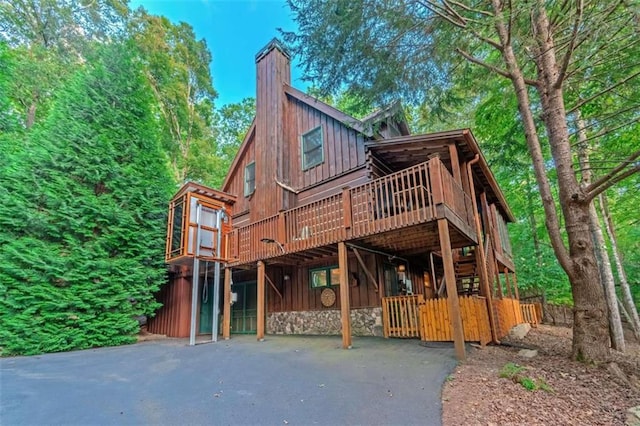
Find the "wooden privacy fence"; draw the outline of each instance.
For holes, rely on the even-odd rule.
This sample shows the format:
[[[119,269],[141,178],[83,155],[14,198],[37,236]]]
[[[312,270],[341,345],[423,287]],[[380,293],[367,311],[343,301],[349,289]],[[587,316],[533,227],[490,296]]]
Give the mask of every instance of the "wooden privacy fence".
[[[453,341],[453,337],[451,327],[451,318],[447,298],[440,298],[438,299],[428,299],[419,306],[421,330],[420,336],[422,341]],[[475,341],[485,344],[491,341],[491,333],[488,313],[486,301],[485,297],[471,296],[460,296],[459,300],[465,341]]]
[[[498,337],[503,337],[507,335],[512,327],[524,322],[519,300],[507,298],[493,300],[494,307],[498,321],[497,327]]]
[[[408,338],[421,336],[420,335],[419,305],[424,303],[423,295],[410,295],[406,296],[394,296],[382,298],[383,319],[383,332],[385,338],[392,337],[404,337]]]
[[[541,323],[542,317],[542,306],[538,303],[533,304],[520,304],[523,322],[527,322],[534,327]]]

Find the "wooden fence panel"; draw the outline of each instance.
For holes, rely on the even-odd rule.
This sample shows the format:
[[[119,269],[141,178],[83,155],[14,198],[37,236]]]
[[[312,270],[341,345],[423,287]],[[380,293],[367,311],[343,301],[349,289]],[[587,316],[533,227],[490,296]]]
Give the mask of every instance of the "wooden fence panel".
[[[410,295],[408,296],[395,296],[382,298],[383,317],[383,332],[385,338],[392,337],[403,337],[408,338],[420,336],[419,305],[425,301],[422,295]]]
[[[503,298],[501,299],[494,299],[493,301],[497,319],[498,319],[498,333],[499,337],[507,336],[511,328],[524,322],[519,300],[507,298]]]
[[[421,335],[421,339],[425,341],[453,341],[451,329],[451,320],[447,300],[445,297],[438,299],[427,299],[420,307]],[[485,298],[474,296],[463,296],[459,298],[465,341],[476,341],[486,345],[491,339],[491,335],[488,312]]]
[[[522,314],[522,318],[523,322],[528,322],[531,326],[536,327],[541,321],[541,315],[539,315],[539,311],[538,304],[520,304]]]

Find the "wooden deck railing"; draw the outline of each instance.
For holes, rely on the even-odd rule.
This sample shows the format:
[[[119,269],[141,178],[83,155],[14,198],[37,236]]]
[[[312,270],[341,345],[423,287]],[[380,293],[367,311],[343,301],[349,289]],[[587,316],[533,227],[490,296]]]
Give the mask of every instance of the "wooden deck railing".
[[[240,262],[247,262],[255,259],[266,258],[276,256],[282,252],[277,244],[267,244],[262,242],[261,239],[268,238],[277,240],[278,222],[278,216],[273,216],[231,231],[229,238],[230,250],[231,258]]]
[[[435,216],[435,208],[432,194],[430,178],[430,163],[426,162],[380,178],[353,188],[348,191],[351,199],[352,234],[357,237],[395,229],[432,220]]]
[[[392,337],[404,337],[408,338],[421,336],[420,335],[419,305],[425,301],[423,295],[417,295],[382,297],[383,322],[383,333],[385,338]]]
[[[471,227],[473,223],[473,211],[470,197],[464,192],[438,158],[425,162],[352,188],[346,188],[342,192],[233,230],[229,236],[231,263],[240,264],[285,254],[301,251],[344,240],[362,237],[434,220],[437,216],[437,205],[444,204]],[[282,245],[261,243],[265,238],[277,241]]]
[[[342,194],[337,194],[324,199],[289,210],[284,213],[284,222],[285,234],[279,236],[287,244],[286,251],[297,251],[337,242],[346,239],[346,230],[344,226],[344,210],[342,202]]]
[[[485,344],[491,341],[491,333],[486,300],[484,297],[474,296],[460,296],[459,300],[464,336],[465,341],[475,341]],[[451,322],[447,298],[441,298],[439,299],[428,299],[420,307],[421,332],[420,336],[422,341],[453,341],[453,335],[451,329]]]
[[[444,204],[448,205],[462,220],[468,224],[473,224],[474,222],[471,197],[465,192],[461,185],[456,182],[453,177],[444,167],[440,167],[440,176],[443,190]]]

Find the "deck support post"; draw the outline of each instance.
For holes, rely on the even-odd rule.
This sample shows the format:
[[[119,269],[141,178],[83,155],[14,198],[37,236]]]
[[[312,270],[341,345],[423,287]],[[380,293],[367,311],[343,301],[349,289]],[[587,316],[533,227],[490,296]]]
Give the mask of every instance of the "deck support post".
[[[448,144],[448,148],[450,157],[454,180],[459,184],[462,185],[462,180],[460,164],[459,160],[458,155],[457,147],[455,142],[453,142]]]
[[[225,271],[224,282],[224,295],[223,318],[223,325],[222,329],[223,339],[228,340],[230,337],[230,326],[231,304],[231,296],[232,274],[232,269],[227,267]]]
[[[457,360],[463,360],[466,358],[464,338],[460,307],[455,277],[455,273],[449,231],[448,219],[438,219],[439,238],[444,268],[448,304],[450,315],[452,331],[456,356]]]
[[[257,264],[257,333],[256,331],[258,341],[263,341],[265,334],[265,265],[263,261],[258,261]]]
[[[348,263],[346,243],[340,242],[338,246],[339,272],[340,284],[341,322],[342,328],[342,345],[343,349],[350,349],[352,346],[352,342],[350,316],[350,311],[349,284],[348,279],[349,275],[348,270]]]
[[[477,208],[478,204],[476,195],[473,175],[471,167],[480,160],[477,154],[474,159],[467,163],[467,179],[470,191],[472,201],[474,220],[478,241],[478,250],[476,250],[476,261],[480,274],[480,278],[482,289],[482,294],[486,299],[489,320],[492,339],[494,343],[499,343],[499,339],[497,327],[497,321],[494,314],[493,301],[493,291],[490,284],[490,279],[487,268],[487,260],[485,254],[485,250],[482,226],[480,215]],[[483,206],[486,199],[484,192],[481,201]],[[484,206],[480,208],[484,211]]]
[[[193,264],[191,301],[190,322],[189,345],[193,347],[196,343],[197,312],[199,291],[199,279],[200,261],[198,257],[194,257]]]

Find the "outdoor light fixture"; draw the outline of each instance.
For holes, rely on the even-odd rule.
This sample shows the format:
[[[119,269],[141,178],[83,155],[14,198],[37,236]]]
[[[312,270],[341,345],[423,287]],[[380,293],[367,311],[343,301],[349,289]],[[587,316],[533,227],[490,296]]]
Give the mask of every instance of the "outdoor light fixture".
[[[262,238],[260,241],[264,243],[272,244],[275,243],[279,247],[283,254],[285,253],[285,250],[282,244],[276,240],[271,238]]]

